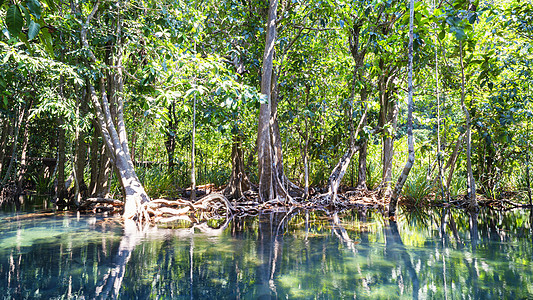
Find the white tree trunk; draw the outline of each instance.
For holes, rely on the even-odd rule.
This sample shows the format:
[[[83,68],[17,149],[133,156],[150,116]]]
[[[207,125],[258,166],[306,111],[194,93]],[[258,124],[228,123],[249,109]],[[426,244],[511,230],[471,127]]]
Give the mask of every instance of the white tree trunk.
[[[140,220],[146,216],[145,212],[142,208],[142,204],[150,200],[135,172],[129,151],[126,131],[123,113],[123,97],[122,99],[123,88],[121,54],[122,48],[119,46],[115,48],[120,52],[116,54],[114,64],[109,76],[113,76],[114,86],[114,93],[116,108],[116,113],[112,116],[108,97],[105,86],[104,78],[101,77],[99,81],[100,95],[98,95],[95,89],[88,79],[86,82],[89,89],[91,102],[95,108],[96,118],[100,132],[110,155],[124,192],[124,218]],[[87,39],[87,28],[92,18],[98,9],[98,1],[87,19],[86,23],[82,24],[81,33],[81,38],[82,44],[89,56],[91,62],[97,61],[89,46]],[[117,26],[117,30],[120,31],[120,19]]]

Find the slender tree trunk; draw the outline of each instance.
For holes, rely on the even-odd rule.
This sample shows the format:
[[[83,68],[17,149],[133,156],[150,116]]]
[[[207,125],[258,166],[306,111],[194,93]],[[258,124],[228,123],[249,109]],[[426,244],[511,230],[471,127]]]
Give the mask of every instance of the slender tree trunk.
[[[17,194],[21,194],[23,192],[24,186],[24,177],[27,167],[27,148],[29,141],[29,124],[30,124],[29,120],[26,120],[25,123],[23,135],[23,143],[22,147],[21,152],[20,166],[18,170],[17,181]],[[30,102],[29,107],[31,107],[31,103]]]
[[[473,175],[471,157],[471,123],[470,114],[465,104],[465,80],[464,71],[463,54],[463,50],[462,41],[460,41],[460,53],[461,75],[461,104],[463,111],[465,115],[466,123],[466,147],[467,169],[467,198],[469,210],[473,211],[477,210],[476,191],[476,186],[475,179]]]
[[[58,131],[57,154],[57,182],[55,194],[56,204],[60,205],[64,204],[63,201],[67,197],[67,193],[65,185],[65,167],[66,155],[65,151],[66,145],[65,129],[63,127],[63,122],[62,118],[58,118]]]
[[[310,133],[309,132],[309,117],[307,113],[305,116],[305,141],[303,153],[304,175],[304,198],[307,199],[309,198],[309,170],[308,153]],[[306,86],[306,109],[309,110],[309,98],[310,90],[309,86]]]
[[[352,158],[355,153],[360,150],[361,145],[366,142],[364,140],[356,142],[359,132],[365,122],[368,109],[366,102],[368,94],[367,88],[365,86],[359,91],[361,106],[364,107],[364,112],[356,129],[354,128],[353,115],[353,111],[356,85],[357,80],[362,81],[362,69],[364,65],[364,58],[366,54],[366,49],[360,46],[360,42],[359,40],[362,23],[358,22],[354,24],[354,25],[349,36],[349,49],[355,64],[351,84],[351,92],[349,112],[350,133],[349,146],[347,150],[333,170],[329,178],[329,184],[328,193],[331,197],[331,201],[336,204],[338,188],[339,188],[342,180],[350,164]]]
[[[461,146],[463,143],[464,134],[458,137],[454,150],[454,151],[449,159],[447,164],[445,168],[446,169],[450,168],[449,171],[448,177],[446,183],[446,198],[449,199],[450,197],[450,187],[451,181],[453,177],[454,172],[456,163]]]
[[[88,198],[88,188],[84,176],[84,172],[87,161],[87,151],[88,147],[85,141],[86,134],[87,134],[86,130],[81,130],[77,128],[76,148],[75,163],[75,176],[78,194],[76,201],[78,205],[80,198]],[[88,94],[84,92],[84,97],[81,98],[81,102],[79,104],[80,114],[80,118],[85,118],[88,112],[88,101],[90,101],[88,98]]]
[[[12,127],[11,124],[11,119],[6,117],[3,121],[2,134],[0,140],[0,175],[2,174],[4,163],[5,155],[7,151],[8,137],[11,136]]]
[[[107,151],[104,143],[100,148],[100,158],[98,164],[96,184],[94,192],[92,193],[98,197],[105,197],[109,194],[110,190],[109,180],[112,172],[112,164],[110,156]]]
[[[394,135],[396,131],[398,110],[397,104],[396,100],[390,99],[389,91],[383,90],[384,94],[382,95],[383,99],[384,106],[386,107],[386,120],[384,124],[389,124],[390,126],[389,130],[383,138],[382,141],[382,189],[384,197],[388,197],[391,192],[392,173],[394,150]]]
[[[193,104],[193,122],[192,135],[191,156],[191,193],[190,200],[193,201],[196,199],[196,185],[195,164],[195,145],[196,123],[196,95],[194,95]]]
[[[13,140],[11,148],[11,157],[9,161],[8,167],[1,183],[0,184],[0,188],[4,186],[9,179],[10,175],[11,177],[11,172],[14,166],[16,158],[18,142],[20,128],[23,122],[26,118],[27,111],[30,109],[25,106],[24,106],[21,111],[19,118],[17,119],[14,127]]]
[[[360,149],[359,148],[358,167],[358,174],[357,189],[367,190],[367,157],[368,145],[368,141],[365,139],[362,143]],[[362,122],[363,127],[367,125],[367,118],[366,115]]]
[[[174,157],[176,144],[175,131],[175,125],[176,120],[175,113],[175,104],[173,101],[168,108],[168,113],[170,121],[169,121],[167,129],[165,145],[166,146],[168,161],[168,170],[170,174],[173,171],[175,166],[175,162]]]
[[[362,141],[356,142],[358,134],[362,126],[363,121],[366,117],[368,109],[368,106],[366,106],[362,117],[354,133],[354,137],[351,141],[351,144],[349,148],[341,158],[333,170],[329,178],[328,194],[330,197],[330,201],[334,204],[336,204],[338,188],[340,187],[340,184],[349,166],[352,157],[360,148]]]
[[[529,204],[532,205],[532,196],[530,184],[530,156],[529,151],[530,153],[529,138],[529,121],[527,124],[527,131],[526,129],[527,134],[526,143],[527,143],[526,150],[526,177],[527,191],[529,200]]]
[[[91,196],[94,196],[96,193],[96,189],[99,171],[98,156],[100,148],[99,145],[99,133],[98,133],[96,121],[93,118],[93,127],[94,127],[91,140],[90,149],[90,161],[89,161],[91,177],[88,191]]]
[[[395,216],[397,201],[401,193],[403,187],[407,179],[415,160],[414,142],[413,133],[413,110],[414,106],[413,95],[414,91],[413,82],[413,32],[414,10],[414,4],[415,0],[410,0],[410,15],[409,38],[408,53],[408,67],[409,71],[408,78],[408,115],[407,119],[408,147],[408,155],[406,163],[393,191],[389,205],[389,216]]]

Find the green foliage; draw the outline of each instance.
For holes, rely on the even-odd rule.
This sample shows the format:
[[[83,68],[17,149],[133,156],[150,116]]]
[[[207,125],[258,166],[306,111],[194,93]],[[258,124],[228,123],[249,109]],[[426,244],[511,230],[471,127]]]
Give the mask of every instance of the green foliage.
[[[407,198],[407,200],[415,204],[415,205],[425,200],[433,188],[431,180],[427,181],[425,169],[418,166],[413,167],[405,184],[402,191],[403,196]]]
[[[450,195],[453,199],[454,198],[460,195],[464,195],[466,192],[466,184],[467,182],[466,177],[459,175],[455,175],[452,179],[449,188]]]
[[[52,190],[53,187],[54,177],[48,177],[50,178],[45,177],[42,173],[37,175],[33,175],[31,178],[35,186],[35,190],[37,194],[45,195],[49,194]]]
[[[155,198],[168,197],[176,194],[178,183],[183,185],[179,186],[186,186],[187,182],[178,182],[178,179],[186,174],[180,174],[179,169],[171,173],[159,166],[154,167],[150,168],[142,170],[143,171],[138,170],[139,178],[143,184],[146,191],[150,197]]]
[[[5,21],[9,32],[12,37],[17,37],[20,33],[21,32],[24,21],[20,8],[18,5],[11,5],[8,9],[6,13],[6,17]]]

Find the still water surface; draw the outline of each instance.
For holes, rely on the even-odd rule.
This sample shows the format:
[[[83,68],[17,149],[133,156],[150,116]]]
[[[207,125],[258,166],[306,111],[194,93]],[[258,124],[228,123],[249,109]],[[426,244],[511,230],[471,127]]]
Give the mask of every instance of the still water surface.
[[[214,221],[191,229],[185,224],[149,229],[142,232],[124,228],[119,219],[69,214],[59,214],[27,217],[27,214],[8,210],[0,214],[0,299],[82,299],[105,298],[136,299],[410,299],[522,299],[533,298],[533,244],[529,211],[483,212],[476,216],[469,216],[461,211],[441,209],[429,212],[402,212],[397,223],[390,222],[378,213],[370,211],[352,211],[336,214],[314,211],[298,211],[263,214],[257,217]],[[223,228],[216,230],[210,229],[207,225]]]

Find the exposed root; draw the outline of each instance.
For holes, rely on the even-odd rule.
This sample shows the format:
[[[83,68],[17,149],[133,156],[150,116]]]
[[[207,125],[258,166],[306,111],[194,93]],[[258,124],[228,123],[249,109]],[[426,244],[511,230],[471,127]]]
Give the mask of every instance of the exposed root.
[[[230,201],[223,195],[219,193],[212,193],[194,202],[182,199],[173,200],[155,199],[142,205],[138,214],[137,223],[165,223],[185,220],[195,224],[211,219],[238,217],[252,216],[275,211],[290,211],[296,209],[318,209],[333,212],[356,208],[375,209],[385,213],[389,199],[381,196],[379,190],[372,191],[365,189],[357,189],[338,194],[336,200],[332,202],[332,193],[327,192],[315,194],[311,199],[296,198],[291,202],[275,199],[259,204],[257,195],[250,194],[244,195],[237,201]],[[88,198],[79,209],[84,211],[119,213],[123,210],[123,202],[118,200],[105,198]],[[530,205],[517,203],[507,199],[499,200],[479,199],[478,203],[482,207],[500,210],[508,210],[518,208],[531,208]],[[417,205],[452,206],[462,208],[466,207],[467,202],[461,197],[457,197],[456,199],[446,203],[432,202],[429,198]],[[401,204],[413,207],[414,203],[406,203],[404,198]]]

